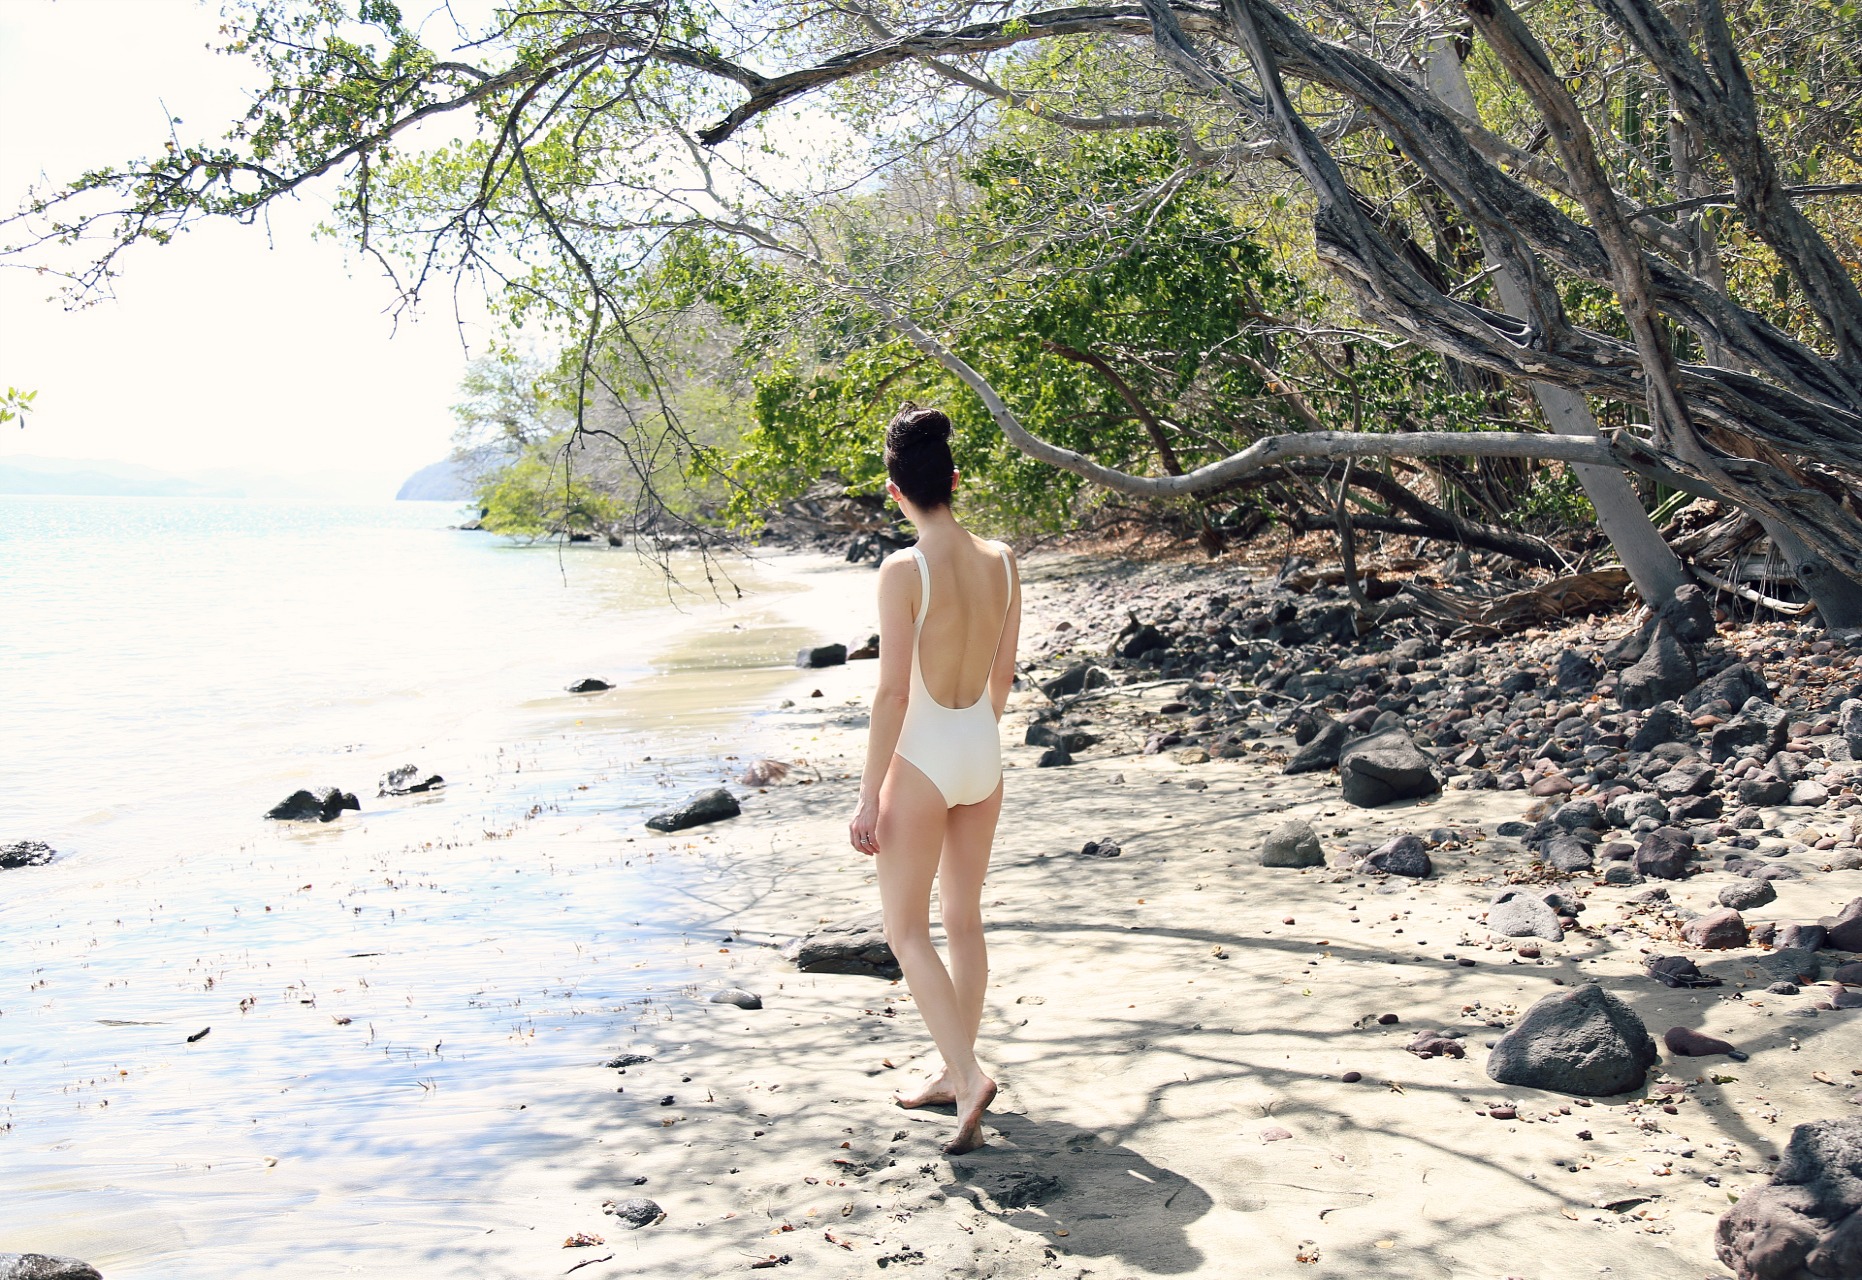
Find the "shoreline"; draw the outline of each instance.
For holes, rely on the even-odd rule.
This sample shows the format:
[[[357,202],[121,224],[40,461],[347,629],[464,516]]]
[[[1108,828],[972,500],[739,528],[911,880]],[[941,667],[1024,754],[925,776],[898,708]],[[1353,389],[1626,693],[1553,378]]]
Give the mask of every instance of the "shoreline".
[[[1618,889],[1591,894],[1598,920],[1527,959],[1480,925],[1506,842],[1493,833],[1540,802],[1524,791],[1446,790],[1434,801],[1367,810],[1343,804],[1332,774],[1282,775],[1292,739],[1268,723],[1235,759],[1085,752],[1072,768],[1036,768],[1041,749],[1019,742],[1043,696],[1018,690],[1002,723],[1008,799],[984,904],[993,968],[981,1050],[1002,1084],[985,1149],[951,1160],[938,1153],[951,1117],[888,1105],[931,1049],[901,983],[797,971],[778,951],[799,933],[877,910],[869,863],[845,844],[874,669],[858,662],[781,680],[742,737],[765,756],[810,762],[781,785],[745,793],[741,818],[662,837],[635,828],[616,838],[578,813],[545,814],[486,847],[497,865],[574,878],[573,896],[665,904],[667,964],[642,969],[639,990],[593,984],[538,1001],[530,1044],[561,1051],[523,1079],[522,1097],[473,1098],[469,1069],[419,1089],[439,1060],[410,1063],[403,1150],[334,1150],[348,1182],[313,1184],[291,1155],[237,1166],[278,1211],[252,1221],[246,1244],[208,1256],[91,1253],[106,1276],[406,1270],[437,1276],[727,1276],[787,1256],[802,1275],[869,1274],[881,1262],[941,1276],[1231,1275],[1238,1257],[1264,1276],[1457,1275],[1697,1277],[1716,1273],[1711,1228],[1732,1194],[1757,1188],[1794,1124],[1841,1113],[1850,1064],[1840,1053],[1847,1012],[1800,1023],[1747,976],[1757,950],[1699,956],[1726,988],[1670,991],[1646,978],[1647,917]],[[1594,979],[1629,1002],[1658,1037],[1667,1025],[1698,1026],[1751,1050],[1750,1062],[1662,1057],[1664,1092],[1581,1101],[1488,1080],[1482,1046],[1541,995]],[[1262,868],[1261,839],[1286,818],[1310,819],[1328,856],[1402,831],[1445,832],[1429,880],[1381,879],[1338,867]],[[1028,654],[1059,664],[1091,619],[1069,595],[1130,574],[1083,558],[1038,558],[1026,569]],[[871,615],[871,569],[821,564],[827,591],[786,596],[819,642],[854,639]],[[1773,916],[1811,919],[1862,889],[1862,871],[1780,884]],[[1136,712],[1092,712],[1133,747],[1185,683],[1131,685]],[[461,1148],[505,1155],[500,1176],[468,1197],[451,1171]],[[1406,1047],[1419,1029],[1461,1032],[1467,1057],[1416,1058]],[[1705,908],[1730,875],[1715,871],[1670,885],[1677,903]],[[650,1197],[666,1218],[632,1231],[602,1203]],[[0,1244],[84,1256],[85,1223],[54,1239]],[[707,1002],[726,985],[758,993],[758,1011]],[[1082,845],[1111,837],[1119,857],[1082,856]],[[383,1159],[412,1178],[379,1188]],[[609,950],[602,965],[640,964],[640,953]],[[202,1204],[226,1192],[195,1171]],[[463,1113],[481,1127],[432,1133]],[[563,1248],[579,1232],[603,1244]]]

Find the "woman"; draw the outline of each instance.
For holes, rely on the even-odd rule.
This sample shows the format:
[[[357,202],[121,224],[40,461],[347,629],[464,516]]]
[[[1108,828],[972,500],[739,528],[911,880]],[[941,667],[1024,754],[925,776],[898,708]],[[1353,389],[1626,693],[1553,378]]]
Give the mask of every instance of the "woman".
[[[956,520],[949,504],[958,479],[949,446],[950,422],[942,412],[908,405],[890,422],[884,443],[890,495],[920,534],[916,546],[888,557],[878,575],[880,625],[879,684],[874,700],[859,806],[849,828],[853,847],[875,858],[887,937],[944,1063],[942,1071],[920,1094],[895,1099],[900,1106],[955,1105],[959,1131],[943,1150],[958,1155],[983,1145],[982,1117],[998,1090],[976,1061],[975,1049],[987,984],[987,961],[979,904],[1002,797],[998,724],[1013,680],[1020,613],[1019,577],[1009,548],[973,537]],[[947,970],[929,936],[929,901],[934,877],[938,883],[951,966]]]

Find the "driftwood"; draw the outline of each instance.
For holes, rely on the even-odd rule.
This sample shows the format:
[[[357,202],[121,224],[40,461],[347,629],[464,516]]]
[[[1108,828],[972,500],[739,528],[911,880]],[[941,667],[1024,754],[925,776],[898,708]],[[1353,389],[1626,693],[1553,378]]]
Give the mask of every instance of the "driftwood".
[[[1622,568],[1607,568],[1555,579],[1546,583],[1497,596],[1481,597],[1444,591],[1410,582],[1404,589],[1419,616],[1454,626],[1460,636],[1498,635],[1555,620],[1608,609],[1621,603],[1630,585],[1630,575]]]

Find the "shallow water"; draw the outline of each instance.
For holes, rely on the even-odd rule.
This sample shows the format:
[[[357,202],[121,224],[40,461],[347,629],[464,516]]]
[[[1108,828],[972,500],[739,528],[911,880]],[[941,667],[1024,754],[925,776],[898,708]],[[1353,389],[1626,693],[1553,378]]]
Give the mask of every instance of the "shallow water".
[[[0,1249],[78,1254],[117,1277],[376,1272],[390,1262],[415,1274],[488,1274],[471,1235],[510,1228],[514,1187],[584,1140],[574,1117],[588,1090],[616,1087],[593,1068],[705,965],[726,964],[697,886],[634,846],[644,815],[735,771],[759,738],[754,713],[796,676],[787,659],[813,635],[790,621],[801,587],[795,577],[743,566],[744,603],[686,594],[675,611],[661,570],[621,552],[524,546],[445,528],[457,512],[434,503],[358,508],[169,500],[0,498],[0,840],[46,839],[63,853],[53,866],[0,873],[0,1158],[9,1189]],[[296,786],[355,790],[364,808],[330,825],[266,823],[263,810]],[[446,776],[433,796],[376,799],[375,778],[403,761]],[[589,674],[618,686],[600,695],[569,696],[561,686]]]

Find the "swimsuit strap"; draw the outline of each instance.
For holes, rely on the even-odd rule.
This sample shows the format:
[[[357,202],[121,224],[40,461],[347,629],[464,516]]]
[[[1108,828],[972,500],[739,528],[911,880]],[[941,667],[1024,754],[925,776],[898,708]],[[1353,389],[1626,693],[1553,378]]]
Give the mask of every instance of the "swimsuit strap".
[[[917,564],[921,587],[920,607],[915,621],[914,632],[915,638],[921,631],[930,600],[930,577],[927,559],[919,548],[915,546],[910,549]]]
[[[1006,545],[998,544],[999,552],[1004,568],[1008,592],[1005,604],[1005,612],[989,668],[993,672],[996,658],[999,656],[1002,639],[1006,632],[1008,620],[1013,606],[1014,586],[1014,579],[1009,549]],[[988,685],[986,681],[984,693],[988,693]]]

